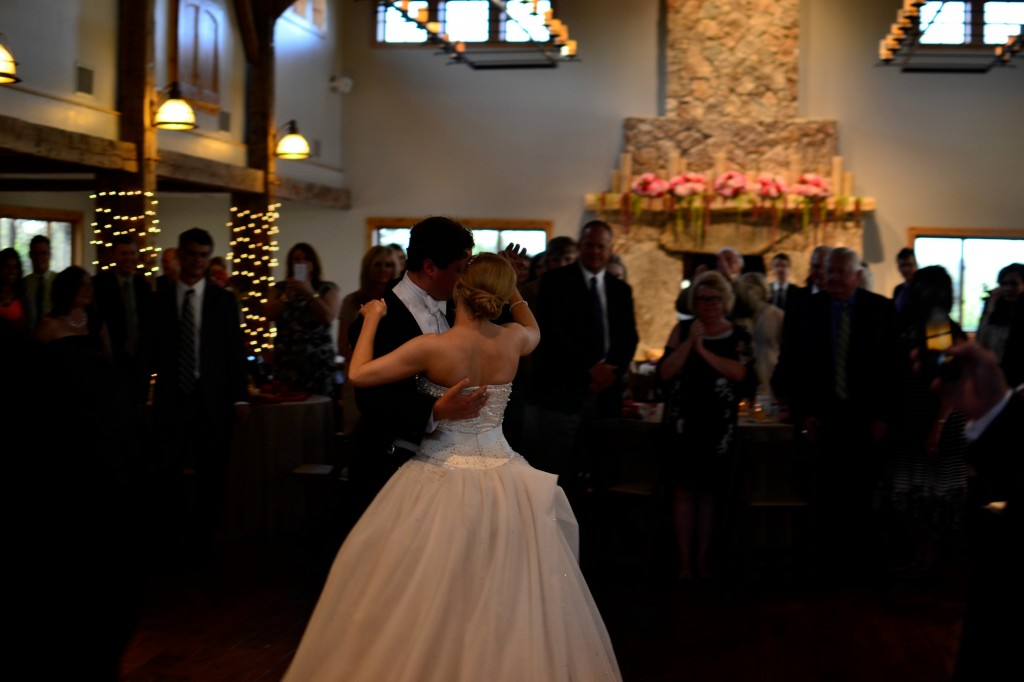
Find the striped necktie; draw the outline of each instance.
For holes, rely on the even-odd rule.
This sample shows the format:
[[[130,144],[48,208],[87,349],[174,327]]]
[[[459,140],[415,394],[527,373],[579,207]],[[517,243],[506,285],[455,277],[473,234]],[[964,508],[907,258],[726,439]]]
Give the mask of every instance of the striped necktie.
[[[196,331],[193,304],[195,293],[194,289],[187,289],[180,315],[179,330],[179,362],[178,385],[182,393],[189,394],[195,389],[196,379]]]

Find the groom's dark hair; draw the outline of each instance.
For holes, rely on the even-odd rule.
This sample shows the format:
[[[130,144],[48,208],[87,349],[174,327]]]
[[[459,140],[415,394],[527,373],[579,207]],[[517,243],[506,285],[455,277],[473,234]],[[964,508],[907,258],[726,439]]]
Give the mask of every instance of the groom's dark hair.
[[[474,239],[471,231],[453,219],[433,215],[412,226],[407,254],[406,269],[413,272],[421,272],[425,260],[430,259],[438,268],[446,268],[452,263],[464,258],[471,252],[474,245]]]

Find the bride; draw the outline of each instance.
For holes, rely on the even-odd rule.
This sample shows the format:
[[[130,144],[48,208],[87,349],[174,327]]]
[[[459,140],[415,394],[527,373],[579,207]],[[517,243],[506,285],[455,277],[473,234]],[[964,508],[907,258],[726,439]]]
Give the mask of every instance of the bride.
[[[520,357],[531,353],[541,338],[536,320],[517,290],[514,268],[501,256],[483,253],[471,259],[460,274],[454,292],[457,308],[455,323],[449,333],[418,336],[388,355],[372,360],[373,339],[379,322],[388,312],[382,300],[371,301],[363,307],[364,325],[350,362],[350,379],[357,387],[374,386],[417,375],[420,390],[437,396],[465,378],[473,386],[486,386],[489,398],[478,418],[442,422],[422,443],[418,453],[389,480],[348,536],[340,550],[285,680],[491,681],[620,680],[620,675],[608,634],[578,566],[578,527],[556,476],[534,469],[508,446],[500,426]],[[508,301],[514,322],[499,326],[492,322]]]

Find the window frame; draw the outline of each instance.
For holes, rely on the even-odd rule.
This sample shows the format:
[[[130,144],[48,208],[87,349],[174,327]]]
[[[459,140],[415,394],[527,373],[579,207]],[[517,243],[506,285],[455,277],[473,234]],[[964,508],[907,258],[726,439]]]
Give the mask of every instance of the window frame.
[[[941,238],[967,240],[972,239],[1001,239],[1020,240],[1024,243],[1024,228],[982,228],[960,227],[909,227],[907,231],[907,247],[915,249],[917,238]],[[966,271],[965,263],[961,257],[959,273],[954,278],[954,309],[951,315],[959,324],[963,325],[963,317],[965,306],[962,288]],[[976,329],[963,329],[973,336]],[[990,274],[995,277],[998,271],[994,271]],[[919,268],[924,266],[918,261]],[[1009,261],[1002,265],[1010,265]]]
[[[178,83],[182,93],[191,104],[212,114],[220,113],[221,76],[220,72],[223,61],[225,45],[226,17],[221,6],[211,0],[173,0],[167,4],[171,15],[169,38],[168,68],[170,76],[169,81]],[[214,81],[212,89],[204,89],[183,74],[181,59],[184,47],[181,40],[181,9],[186,4],[193,4],[198,7],[200,14],[205,11],[209,12],[217,24],[216,43],[212,48],[213,61],[212,70]],[[200,36],[197,26],[193,36],[195,51],[196,72],[203,51],[199,48]]]
[[[550,41],[507,41],[502,36],[503,23],[502,16],[505,12],[495,4],[487,0],[489,5],[488,34],[488,41],[465,41],[468,46],[483,48],[493,48],[522,49],[523,45],[546,44]],[[373,47],[394,48],[436,48],[435,44],[428,38],[421,42],[388,42],[380,38],[383,33],[384,14],[388,6],[395,4],[387,0],[375,0],[372,16],[373,28],[371,43]],[[422,0],[427,2],[429,16],[428,21],[440,21],[439,17],[443,15],[441,5],[445,4],[448,0]],[[551,8],[557,17],[557,0],[550,0]],[[445,26],[440,32],[445,33]]]
[[[552,238],[553,221],[545,220],[475,219],[456,219],[461,224],[472,231],[481,230],[512,231],[522,230],[539,231],[545,231],[545,244]],[[365,249],[367,249],[379,243],[379,229],[408,229],[428,216],[419,217],[370,217],[366,219]]]
[[[16,220],[32,220],[50,223],[56,222],[67,223],[71,224],[71,266],[84,263],[84,214],[78,211],[0,204],[0,217]],[[31,262],[27,258],[27,254],[18,253],[23,259],[23,276],[31,273]],[[48,237],[53,238],[49,231],[52,226],[48,226]]]
[[[920,38],[924,36],[924,30],[921,24],[921,15],[916,19],[918,36],[916,48],[923,51],[961,52],[970,53],[983,52],[988,53],[993,51],[998,44],[984,43],[984,30],[985,26],[984,13],[984,6],[990,1],[1004,1],[1002,0],[956,0],[967,3],[967,18],[970,29],[967,41],[963,44],[941,43],[923,43]]]

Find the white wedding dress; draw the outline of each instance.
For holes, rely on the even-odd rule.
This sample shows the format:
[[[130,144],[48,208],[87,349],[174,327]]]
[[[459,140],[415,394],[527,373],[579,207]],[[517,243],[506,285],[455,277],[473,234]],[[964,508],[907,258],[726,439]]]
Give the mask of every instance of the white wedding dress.
[[[297,652],[284,679],[293,682],[349,680],[371,682],[496,682],[597,681],[621,679],[608,634],[578,565],[578,525],[555,476],[535,469],[509,447],[500,428],[511,384],[489,387],[489,400],[478,419],[440,422],[436,431],[424,439],[418,454],[393,476],[360,519],[340,549]],[[447,389],[420,379],[420,390],[439,396]]]

